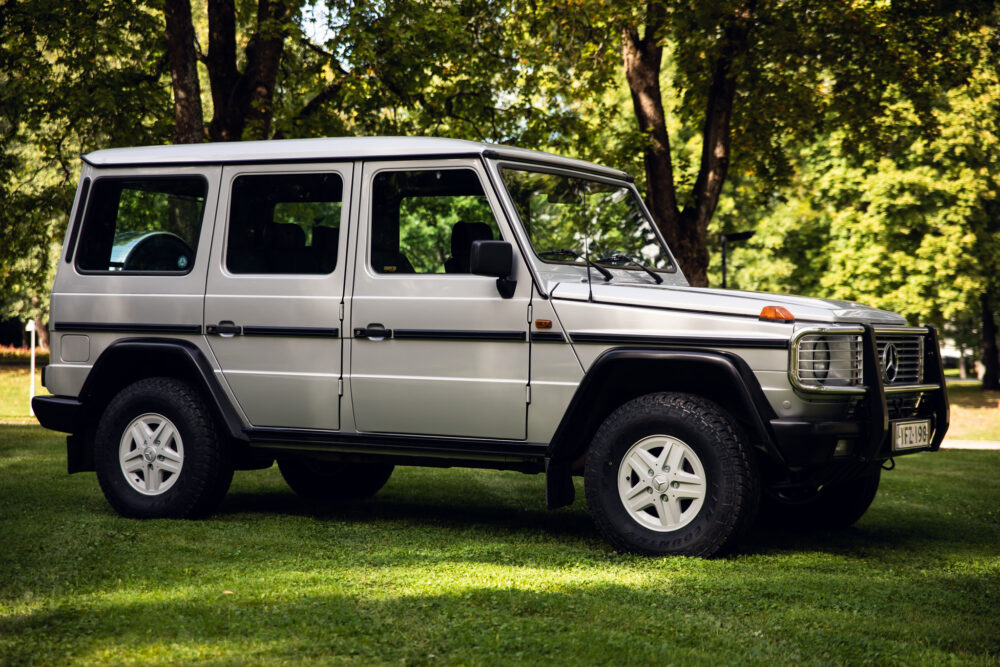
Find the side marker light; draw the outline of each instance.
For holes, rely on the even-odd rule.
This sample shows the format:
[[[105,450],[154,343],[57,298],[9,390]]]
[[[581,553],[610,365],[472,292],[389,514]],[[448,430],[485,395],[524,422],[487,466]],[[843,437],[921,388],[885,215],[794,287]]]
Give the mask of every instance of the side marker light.
[[[772,306],[765,306],[761,311],[759,317],[760,320],[769,321],[788,322],[789,323],[794,322],[795,318],[790,311],[783,307],[771,305]]]

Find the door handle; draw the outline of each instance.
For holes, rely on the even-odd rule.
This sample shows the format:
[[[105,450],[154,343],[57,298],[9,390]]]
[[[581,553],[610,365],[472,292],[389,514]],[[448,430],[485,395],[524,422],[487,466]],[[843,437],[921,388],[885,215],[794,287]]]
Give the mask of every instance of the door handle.
[[[367,338],[374,341],[380,341],[386,339],[392,338],[392,329],[388,329],[379,324],[370,324],[368,327],[354,328],[353,332],[355,338]]]
[[[240,335],[243,333],[242,326],[236,324],[231,321],[222,321],[217,324],[206,326],[206,333],[227,336]]]

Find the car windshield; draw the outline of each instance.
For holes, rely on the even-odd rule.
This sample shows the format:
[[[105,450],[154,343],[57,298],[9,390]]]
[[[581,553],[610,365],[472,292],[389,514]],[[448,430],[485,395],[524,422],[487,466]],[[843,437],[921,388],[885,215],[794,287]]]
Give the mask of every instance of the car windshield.
[[[674,270],[669,253],[659,238],[630,188],[580,177],[508,167],[502,167],[500,173],[516,208],[534,251],[543,261],[584,265],[586,255],[592,261],[617,268],[639,270],[635,261],[657,270]]]

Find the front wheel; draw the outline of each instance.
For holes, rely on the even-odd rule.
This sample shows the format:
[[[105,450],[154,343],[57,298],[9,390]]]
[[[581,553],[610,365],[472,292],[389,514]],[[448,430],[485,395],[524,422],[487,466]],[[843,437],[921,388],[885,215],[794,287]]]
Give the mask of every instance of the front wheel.
[[[122,515],[137,518],[155,518],[162,517],[195,518],[209,514],[223,498],[232,480],[233,470],[228,449],[217,435],[213,419],[199,394],[189,385],[175,378],[160,377],[141,380],[125,388],[111,400],[100,419],[95,437],[95,465],[100,486],[111,506]]]
[[[594,435],[585,468],[585,485],[588,505],[599,531],[619,551],[655,556],[676,555],[710,557],[730,549],[752,523],[759,501],[758,475],[749,446],[726,413],[713,402],[688,394],[660,393],[643,396],[626,403],[609,416]]]

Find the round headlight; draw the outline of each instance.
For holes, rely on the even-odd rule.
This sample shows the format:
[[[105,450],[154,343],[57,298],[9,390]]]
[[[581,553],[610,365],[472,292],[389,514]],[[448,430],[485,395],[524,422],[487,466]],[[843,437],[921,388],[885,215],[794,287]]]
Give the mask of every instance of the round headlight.
[[[813,353],[813,371],[816,377],[820,379],[826,379],[829,374],[831,366],[831,351],[829,341],[824,338],[816,342]]]

